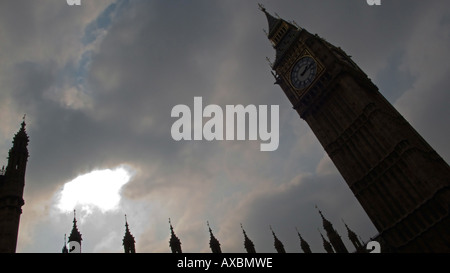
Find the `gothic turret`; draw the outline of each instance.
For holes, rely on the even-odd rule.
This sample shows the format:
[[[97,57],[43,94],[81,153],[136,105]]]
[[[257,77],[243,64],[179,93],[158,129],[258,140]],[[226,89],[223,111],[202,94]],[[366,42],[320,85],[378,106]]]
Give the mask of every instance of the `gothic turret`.
[[[244,236],[244,246],[248,254],[249,253],[256,253],[255,247],[253,242],[249,239],[241,223],[241,228],[243,232]]]
[[[123,240],[124,252],[127,253],[135,253],[135,240],[134,236],[130,233],[129,227],[126,216],[125,214],[125,225],[126,229],[125,234]]]
[[[334,229],[332,224],[325,218],[320,210],[319,209],[319,213],[322,218],[323,222],[323,227],[325,230],[327,234],[327,236],[334,249],[336,253],[348,253],[348,251],[343,242],[340,236],[335,229]]]
[[[270,229],[273,235],[274,239],[274,246],[278,253],[286,253],[284,246],[280,240],[278,239],[273,230],[271,226],[270,225]]]
[[[13,147],[9,150],[8,164],[5,175],[15,175],[23,181],[25,176],[26,166],[29,155],[27,147],[28,146],[29,138],[25,130],[25,121],[24,119],[19,130],[16,134],[13,140]]]
[[[309,245],[302,237],[296,227],[296,230],[298,234],[300,241],[300,245],[304,253],[312,253],[312,252]]]
[[[320,231],[319,229],[319,232],[323,241],[323,245],[326,252],[329,253],[334,253],[334,251],[331,244],[326,240]]]
[[[64,234],[64,244],[62,249],[62,253],[68,253],[68,251],[66,239],[66,234]]]
[[[209,222],[207,222],[208,230],[209,228],[210,238],[210,246],[212,253],[222,253],[219,241],[218,240],[213,234],[211,228],[209,224]]]
[[[69,242],[77,242],[79,245],[79,252],[81,252],[81,246],[82,236],[78,229],[77,224],[76,216],[76,212],[74,209],[74,214],[73,227],[68,239]],[[72,251],[71,249],[70,251]]]
[[[169,217],[170,231],[171,229],[171,236],[169,241],[169,245],[172,251],[172,253],[182,253],[181,245],[181,241],[180,240],[175,234]]]
[[[348,233],[348,237],[350,241],[351,241],[354,246],[356,250],[356,252],[360,252],[364,250],[364,246],[359,239],[356,233],[350,229],[346,223],[344,221],[344,224],[346,228]]]
[[[8,163],[6,170],[3,167],[0,173],[0,253],[14,253],[16,249],[20,217],[24,203],[23,194],[25,183],[25,175],[28,157],[29,157],[28,148],[27,148],[29,140],[28,136],[25,130],[25,120],[23,120],[20,130],[15,135],[13,139],[13,147],[9,150]]]

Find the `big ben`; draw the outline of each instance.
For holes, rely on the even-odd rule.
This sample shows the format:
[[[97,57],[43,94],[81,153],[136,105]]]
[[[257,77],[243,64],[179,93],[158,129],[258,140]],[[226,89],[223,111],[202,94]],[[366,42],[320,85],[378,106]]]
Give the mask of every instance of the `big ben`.
[[[275,79],[299,115],[309,126],[365,211],[378,231],[378,237],[382,244],[382,250],[394,252],[450,252],[450,167],[385,98],[367,76],[342,49],[333,45],[317,35],[311,34],[306,30],[280,18],[273,17],[264,7],[260,6],[267,18],[269,26],[268,38],[276,52],[275,60],[271,65]]]

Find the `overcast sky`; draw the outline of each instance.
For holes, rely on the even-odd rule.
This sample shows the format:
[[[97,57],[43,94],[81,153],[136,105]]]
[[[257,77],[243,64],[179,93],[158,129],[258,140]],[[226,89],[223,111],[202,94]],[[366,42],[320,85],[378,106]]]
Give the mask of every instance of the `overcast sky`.
[[[137,252],[169,252],[169,216],[185,252],[210,252],[207,220],[221,244],[223,252],[244,252],[241,222],[258,252],[275,252],[270,224],[288,252],[301,252],[296,226],[314,252],[324,252],[318,228],[324,233],[316,204],[340,234],[348,248],[352,251],[342,219],[365,241],[378,233],[308,126],[295,112],[279,86],[275,85],[266,56],[273,60],[275,53],[263,31],[268,28],[266,17],[258,10],[257,1],[199,1],[83,0],[80,7],[68,6],[64,0],[16,0],[0,2],[0,157],[5,165],[12,139],[26,113],[27,132],[30,138],[23,211],[19,233],[17,252],[61,252],[65,234],[69,235],[72,227],[73,209],[77,209],[78,226],[83,237],[82,252],[123,252],[122,239],[125,231],[124,214],[128,217],[131,233],[135,236]],[[449,1],[381,0],[382,6],[369,6],[365,0],[261,1],[268,11],[303,27],[346,51],[377,85],[382,93],[445,160],[450,162],[450,91],[450,5]],[[173,141],[170,128],[177,119],[170,116],[174,105],[185,104],[193,110],[194,96],[203,97],[203,105],[216,104],[225,109],[225,105],[279,105],[279,148],[273,152],[260,151],[260,141]],[[133,177],[125,184],[105,178],[83,188],[76,205],[61,207],[63,187],[79,176],[95,170],[115,169],[123,165]],[[96,193],[94,199],[107,200],[120,188],[114,207],[104,208],[94,201],[83,201],[90,191]]]

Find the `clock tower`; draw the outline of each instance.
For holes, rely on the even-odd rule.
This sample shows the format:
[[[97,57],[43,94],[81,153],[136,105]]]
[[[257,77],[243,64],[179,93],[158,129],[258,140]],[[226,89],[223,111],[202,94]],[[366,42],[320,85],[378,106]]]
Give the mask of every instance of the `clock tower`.
[[[381,251],[406,252],[450,252],[450,167],[383,96],[367,76],[342,49],[331,44],[324,39],[282,19],[272,17],[261,4],[260,9],[265,13],[269,26],[268,37],[276,52],[275,60],[271,65],[276,82],[281,88],[301,118],[306,121],[379,232],[378,237],[382,247]]]
[[[8,160],[8,164],[5,171],[4,166],[0,171],[0,253],[15,253],[16,249],[19,229],[20,217],[22,213],[22,207],[25,203],[23,197],[25,182],[25,176],[28,158],[29,156],[28,148],[29,138],[25,129],[25,115],[19,131],[14,135],[13,145],[9,152]]]

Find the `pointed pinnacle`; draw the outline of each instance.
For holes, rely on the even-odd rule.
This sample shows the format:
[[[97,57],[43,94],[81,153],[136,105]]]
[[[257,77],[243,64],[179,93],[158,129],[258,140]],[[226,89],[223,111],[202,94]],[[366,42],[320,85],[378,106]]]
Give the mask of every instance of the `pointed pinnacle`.
[[[263,5],[260,3],[258,3],[258,6],[261,11],[266,12],[266,10],[264,6],[265,5]]]

